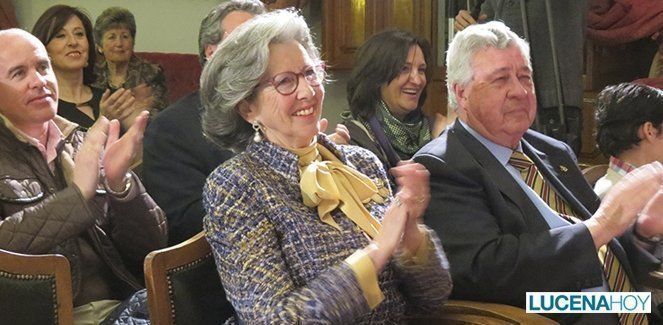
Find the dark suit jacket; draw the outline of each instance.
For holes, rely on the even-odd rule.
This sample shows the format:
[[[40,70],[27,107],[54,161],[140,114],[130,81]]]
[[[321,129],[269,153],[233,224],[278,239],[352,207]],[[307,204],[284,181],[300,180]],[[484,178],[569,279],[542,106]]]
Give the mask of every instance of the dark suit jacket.
[[[163,111],[149,124],[144,136],[143,179],[145,186],[150,194],[167,215],[169,227],[169,245],[179,243],[202,231],[202,219],[205,214],[201,202],[202,188],[208,175],[221,163],[232,156],[231,152],[221,150],[203,137],[201,123],[201,102],[198,90],[197,91],[186,96]]]
[[[574,291],[602,285],[602,270],[591,235],[583,223],[551,229],[543,217],[505,168],[484,146],[457,122],[439,137],[422,148],[415,156],[414,160],[426,166],[431,174],[431,202],[425,216],[425,222],[439,234],[450,261],[454,285],[452,298],[495,302],[524,307],[526,291]],[[548,182],[571,206],[582,219],[589,218],[599,205],[599,200],[578,169],[573,152],[566,144],[530,130],[524,136],[522,142],[523,150],[535,163]],[[641,278],[661,262],[647,252],[635,246],[629,234],[619,240],[613,240],[610,244],[632,279]],[[634,263],[629,263],[625,249]]]

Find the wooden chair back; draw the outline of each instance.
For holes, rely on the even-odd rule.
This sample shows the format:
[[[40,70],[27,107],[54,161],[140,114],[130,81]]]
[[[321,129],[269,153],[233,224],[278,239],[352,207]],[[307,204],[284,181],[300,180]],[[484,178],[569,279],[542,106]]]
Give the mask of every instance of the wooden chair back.
[[[608,164],[600,164],[598,165],[593,165],[582,169],[582,173],[585,178],[589,184],[593,187],[600,178],[604,176],[608,168]]]
[[[148,297],[148,303],[151,321],[153,325],[176,324],[221,324],[235,313],[230,304],[225,298],[225,294],[218,275],[210,247],[202,232],[182,243],[152,252],[146,257],[144,267]]]
[[[71,277],[69,262],[64,256],[55,254],[41,255],[26,255],[0,249],[0,312],[2,323],[11,324],[73,324],[73,303]]]

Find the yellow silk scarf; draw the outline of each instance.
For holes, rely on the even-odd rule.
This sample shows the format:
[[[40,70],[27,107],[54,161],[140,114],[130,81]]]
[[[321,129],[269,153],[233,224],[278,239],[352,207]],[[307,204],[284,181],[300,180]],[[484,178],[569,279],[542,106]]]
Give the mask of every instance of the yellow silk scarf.
[[[380,188],[367,176],[341,162],[334,154],[322,145],[315,143],[308,147],[290,150],[299,156],[300,180],[300,186],[304,203],[307,207],[316,207],[321,221],[339,230],[342,230],[330,214],[337,207],[370,237],[375,239],[381,228],[380,222],[373,217],[363,205],[373,200],[378,203],[383,203],[388,194],[388,189],[384,187]]]

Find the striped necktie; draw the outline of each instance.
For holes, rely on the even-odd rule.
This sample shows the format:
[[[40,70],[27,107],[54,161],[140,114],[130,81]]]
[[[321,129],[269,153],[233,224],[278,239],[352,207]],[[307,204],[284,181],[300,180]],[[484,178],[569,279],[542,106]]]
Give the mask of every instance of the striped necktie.
[[[533,189],[535,193],[541,197],[546,204],[563,218],[572,223],[576,223],[581,222],[567,203],[547,183],[532,160],[523,153],[514,150],[509,160],[510,164],[520,171],[520,175],[528,186]],[[604,273],[606,279],[609,287],[612,292],[631,292],[635,290],[621,264],[607,244],[598,249],[599,259],[603,265]],[[619,314],[619,320],[620,324],[649,324],[645,314],[632,314]]]

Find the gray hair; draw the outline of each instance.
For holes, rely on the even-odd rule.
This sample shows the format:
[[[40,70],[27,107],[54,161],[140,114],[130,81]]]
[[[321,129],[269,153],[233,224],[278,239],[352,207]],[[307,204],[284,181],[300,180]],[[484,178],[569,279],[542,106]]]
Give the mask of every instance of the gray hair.
[[[319,52],[312,40],[309,29],[305,21],[297,12],[285,9],[271,12],[257,17],[243,24],[226,38],[221,43],[212,58],[204,67],[201,77],[201,97],[204,108],[202,120],[203,134],[214,143],[223,148],[232,150],[236,152],[243,151],[252,139],[253,131],[251,125],[239,114],[238,106],[242,100],[252,100],[255,89],[263,77],[268,67],[270,54],[269,45],[293,40],[301,44],[314,62],[320,62]]]
[[[94,25],[94,38],[97,45],[102,46],[103,41],[102,37],[105,32],[110,29],[122,27],[128,29],[132,37],[132,41],[135,45],[136,28],[136,24],[134,16],[128,9],[120,7],[109,7],[102,12],[97,18]]]
[[[225,32],[220,25],[222,20],[229,14],[235,11],[241,11],[257,15],[265,13],[266,11],[264,4],[258,0],[231,0],[220,4],[209,12],[207,16],[202,20],[199,32],[198,42],[199,50],[199,59],[202,67],[206,61],[205,50],[208,45],[218,44],[221,40]]]
[[[448,103],[455,111],[458,107],[457,101],[453,88],[453,84],[466,85],[474,78],[474,72],[471,65],[473,59],[476,53],[487,47],[493,47],[499,49],[504,49],[512,45],[517,46],[527,61],[529,67],[531,68],[529,45],[526,41],[510,30],[504,23],[497,21],[493,21],[483,24],[475,24],[470,26],[455,35],[450,44],[447,53],[446,64]]]

